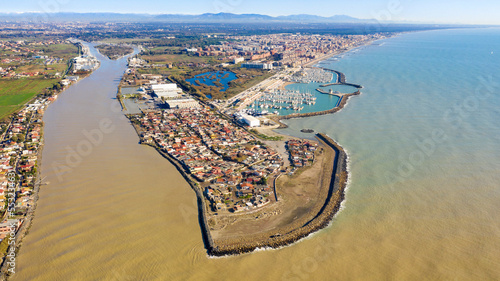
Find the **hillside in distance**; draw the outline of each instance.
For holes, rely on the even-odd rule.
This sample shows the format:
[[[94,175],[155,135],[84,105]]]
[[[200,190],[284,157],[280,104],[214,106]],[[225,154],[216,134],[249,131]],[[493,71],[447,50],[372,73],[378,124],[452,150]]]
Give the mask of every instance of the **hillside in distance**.
[[[268,15],[254,14],[213,13],[208,13],[197,15],[171,14],[161,14],[157,15],[147,14],[119,13],[71,13],[67,12],[55,13],[30,12],[28,13],[0,13],[0,21],[37,21],[60,22],[78,21],[89,22],[101,21],[112,22],[160,22],[191,23],[246,23],[265,22],[288,23],[292,22],[311,23],[353,23],[372,22],[375,20],[364,20],[344,15],[338,15],[327,17],[303,14],[273,17]]]

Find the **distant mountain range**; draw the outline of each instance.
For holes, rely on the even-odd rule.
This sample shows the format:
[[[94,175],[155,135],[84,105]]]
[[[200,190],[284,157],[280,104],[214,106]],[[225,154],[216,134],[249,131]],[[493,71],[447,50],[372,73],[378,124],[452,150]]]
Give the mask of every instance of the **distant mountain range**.
[[[154,20],[167,21],[179,21],[202,22],[240,22],[238,23],[247,22],[305,22],[309,23],[320,22],[343,22],[347,23],[358,22],[364,22],[366,21],[344,15],[338,15],[330,17],[324,17],[313,15],[302,14],[296,15],[282,16],[274,17],[266,15],[256,14],[243,14],[221,13],[213,14],[212,12],[199,15],[171,15],[167,14],[154,16]]]
[[[91,22],[99,21],[114,22],[150,22],[207,23],[246,23],[279,22],[288,23],[292,22],[299,23],[358,23],[373,22],[373,20],[364,20],[344,15],[338,15],[327,17],[303,14],[273,17],[268,15],[252,14],[212,13],[207,13],[199,15],[165,14],[156,15],[148,14],[133,14],[111,13],[43,13],[32,12],[28,13],[0,13],[0,22],[5,21],[36,21],[59,22],[72,22],[76,21]]]

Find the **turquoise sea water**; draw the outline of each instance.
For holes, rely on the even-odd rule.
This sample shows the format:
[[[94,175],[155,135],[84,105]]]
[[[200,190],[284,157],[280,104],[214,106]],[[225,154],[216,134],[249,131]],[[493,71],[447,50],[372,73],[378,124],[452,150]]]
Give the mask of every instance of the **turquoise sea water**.
[[[387,40],[380,46],[368,46],[357,52],[345,55],[338,61],[329,60],[322,64],[346,73],[347,80],[363,84],[362,95],[351,99],[344,110],[336,114],[288,121],[290,128],[284,132],[305,137],[298,131],[305,127],[329,134],[349,151],[352,183],[348,192],[344,210],[338,218],[340,231],[355,233],[350,243],[369,242],[373,251],[361,251],[359,263],[375,257],[375,250],[388,257],[382,258],[372,270],[396,270],[388,262],[405,263],[413,259],[418,265],[427,264],[438,273],[444,266],[447,273],[440,276],[500,278],[500,271],[492,266],[500,257],[500,112],[500,29],[468,29],[424,32],[408,34]]]

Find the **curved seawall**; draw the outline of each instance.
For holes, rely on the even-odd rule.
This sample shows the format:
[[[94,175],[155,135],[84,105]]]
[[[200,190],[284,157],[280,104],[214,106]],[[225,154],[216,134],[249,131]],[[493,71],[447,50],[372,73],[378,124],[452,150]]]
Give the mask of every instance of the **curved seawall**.
[[[218,256],[233,255],[251,252],[259,248],[280,248],[294,243],[328,226],[337,212],[340,210],[341,204],[344,199],[344,194],[348,179],[347,164],[347,156],[343,148],[325,134],[316,134],[317,138],[328,148],[335,152],[335,156],[331,174],[327,197],[319,212],[313,215],[314,217],[298,228],[288,230],[288,232],[277,234],[273,232],[262,234],[257,238],[253,238],[249,241],[244,239],[234,240],[227,239],[220,242],[215,241],[213,247],[208,249],[210,255]]]
[[[285,120],[295,118],[300,118],[316,116],[336,113],[337,112],[344,108],[347,103],[348,99],[353,96],[360,95],[362,91],[358,90],[356,92],[348,94],[342,94],[340,98],[338,103],[331,109],[322,111],[306,113],[295,113],[287,115],[280,116],[276,116],[270,117],[275,121],[279,122],[280,126],[279,128],[287,128],[288,126],[279,120]],[[359,89],[363,87],[361,85],[353,84],[349,84],[345,83],[345,76],[342,72],[330,69],[324,68],[323,69],[337,73],[339,82],[335,83],[335,85],[350,85],[355,87]]]

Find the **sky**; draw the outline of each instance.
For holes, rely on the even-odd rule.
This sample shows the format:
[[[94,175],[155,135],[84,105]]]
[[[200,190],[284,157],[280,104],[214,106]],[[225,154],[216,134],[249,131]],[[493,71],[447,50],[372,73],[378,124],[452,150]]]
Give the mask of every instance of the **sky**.
[[[297,14],[308,14],[324,16],[347,15],[358,18],[365,19],[436,23],[487,24],[500,24],[500,18],[497,13],[500,9],[500,0],[453,0],[341,0],[310,0],[306,1],[292,0],[158,0],[84,0],[21,0],[15,1],[1,0],[0,11],[4,13],[17,12],[105,12],[128,13],[173,14],[194,14],[226,12],[239,14],[248,13],[254,13],[275,16]]]

